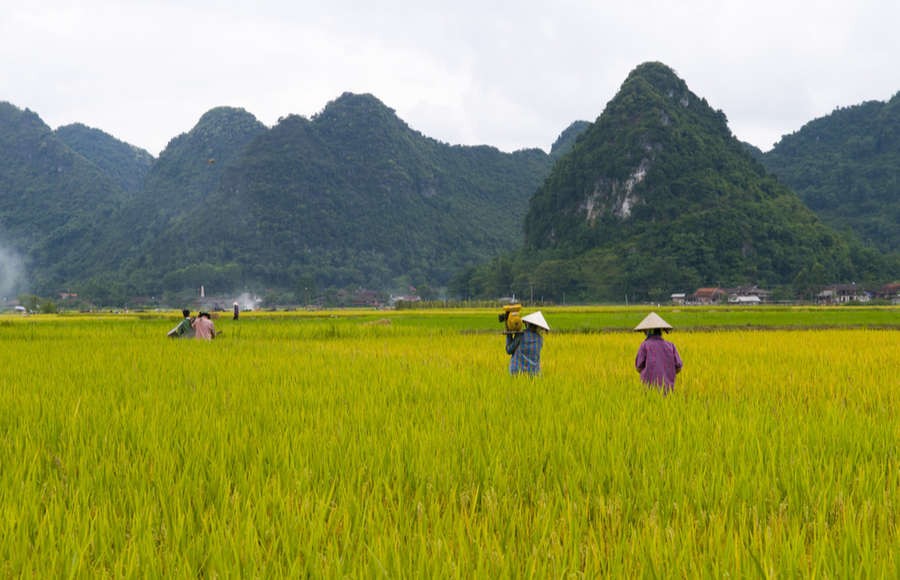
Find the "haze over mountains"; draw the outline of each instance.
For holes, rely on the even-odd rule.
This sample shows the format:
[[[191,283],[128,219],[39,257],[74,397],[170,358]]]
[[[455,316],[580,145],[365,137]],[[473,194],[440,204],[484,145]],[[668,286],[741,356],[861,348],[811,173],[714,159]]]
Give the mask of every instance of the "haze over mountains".
[[[657,299],[672,291],[708,284],[754,283],[797,288],[816,282],[887,280],[898,277],[897,242],[900,153],[898,102],[864,104],[812,122],[757,159],[730,134],[724,113],[712,109],[664,64],[647,62],[635,69],[595,123],[575,122],[563,132],[548,154],[538,149],[504,153],[492,147],[449,146],[414,131],[373,95],[343,94],[310,119],[291,114],[269,129],[241,108],[220,107],[205,113],[192,130],[173,139],[158,158],[96,130],[77,124],[51,130],[33,112],[0,102],[0,250],[18,260],[27,276],[9,291],[29,290],[48,295],[69,288],[104,304],[120,304],[137,295],[159,295],[205,285],[212,293],[275,288],[299,296],[345,287],[391,291],[448,286],[459,296],[495,296],[532,291],[553,299],[614,300],[626,295]],[[821,221],[788,186],[821,213]]]

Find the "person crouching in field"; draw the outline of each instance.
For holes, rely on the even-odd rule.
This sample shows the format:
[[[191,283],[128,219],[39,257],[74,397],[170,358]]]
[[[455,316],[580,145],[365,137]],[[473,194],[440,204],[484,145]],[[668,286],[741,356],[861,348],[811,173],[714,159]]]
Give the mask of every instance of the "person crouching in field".
[[[190,316],[190,310],[186,309],[182,310],[183,318],[176,327],[169,331],[166,335],[170,338],[194,338],[194,333],[193,324],[194,320]]]
[[[512,376],[523,373],[534,375],[540,373],[540,358],[543,340],[540,332],[551,330],[541,312],[538,311],[522,318],[525,328],[523,332],[506,335],[506,351],[511,357],[509,365],[509,371]]]
[[[676,376],[682,369],[683,363],[674,344],[665,341],[662,336],[662,330],[669,331],[673,328],[655,313],[651,312],[634,330],[646,332],[646,338],[639,347],[635,362],[635,368],[640,373],[641,379],[646,385],[662,390],[665,395],[674,389]]]
[[[195,332],[195,338],[202,340],[211,340],[215,338],[216,334],[214,324],[210,318],[209,312],[200,312],[193,323],[193,327]]]

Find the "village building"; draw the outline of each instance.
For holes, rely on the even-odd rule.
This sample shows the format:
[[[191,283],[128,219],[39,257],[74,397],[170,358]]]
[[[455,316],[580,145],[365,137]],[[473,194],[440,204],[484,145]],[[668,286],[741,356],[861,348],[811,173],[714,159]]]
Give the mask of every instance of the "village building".
[[[759,296],[751,295],[730,295],[728,299],[729,304],[744,305],[757,305],[763,303]]]
[[[874,297],[883,300],[889,301],[894,305],[900,305],[900,282],[893,282],[895,283],[890,283],[883,286],[874,293]]]
[[[351,305],[357,307],[366,306],[373,307],[377,307],[381,305],[378,293],[372,290],[360,288],[353,295],[351,299]]]
[[[707,288],[698,288],[690,297],[690,303],[702,305],[718,304],[727,300],[727,293],[722,289],[718,287],[711,287]]]
[[[818,304],[845,304],[853,302],[865,303],[871,301],[871,294],[867,292],[861,287],[854,283],[849,284],[836,284],[824,287],[817,295],[816,300]]]
[[[740,286],[733,288],[727,289],[728,299],[729,303],[744,304],[758,304],[771,302],[772,292],[769,290],[762,289],[755,285],[749,286]]]
[[[16,299],[10,299],[4,296],[0,302],[0,312],[7,312],[26,313],[26,308]]]
[[[406,295],[396,296],[391,295],[389,299],[389,306],[395,307],[399,303],[415,303],[421,301],[421,297],[417,295],[413,294]]]

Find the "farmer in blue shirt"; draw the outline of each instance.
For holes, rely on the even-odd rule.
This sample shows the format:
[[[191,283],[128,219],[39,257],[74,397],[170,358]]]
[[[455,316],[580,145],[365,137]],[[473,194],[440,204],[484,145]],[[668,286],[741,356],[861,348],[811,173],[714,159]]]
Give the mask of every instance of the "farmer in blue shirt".
[[[522,318],[525,328],[522,333],[507,334],[506,341],[506,351],[511,357],[509,368],[510,374],[514,375],[524,373],[535,375],[540,372],[540,355],[543,343],[542,330],[551,330],[541,312],[538,311]]]

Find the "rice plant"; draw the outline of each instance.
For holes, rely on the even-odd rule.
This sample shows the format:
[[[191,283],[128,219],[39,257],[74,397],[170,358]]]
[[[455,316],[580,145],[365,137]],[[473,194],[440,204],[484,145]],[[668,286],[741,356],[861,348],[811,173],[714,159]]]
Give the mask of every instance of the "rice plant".
[[[643,388],[632,366],[640,335],[606,331],[601,311],[551,310],[563,331],[547,335],[540,378],[509,377],[496,316],[490,311],[261,315],[216,321],[224,336],[213,342],[164,339],[176,315],[0,319],[0,556],[5,576],[534,576],[830,576],[897,577],[900,573],[900,391],[900,334],[889,323],[898,311],[887,309],[887,328],[675,332],[672,336],[686,364],[671,396]],[[640,320],[636,310],[608,313]]]

